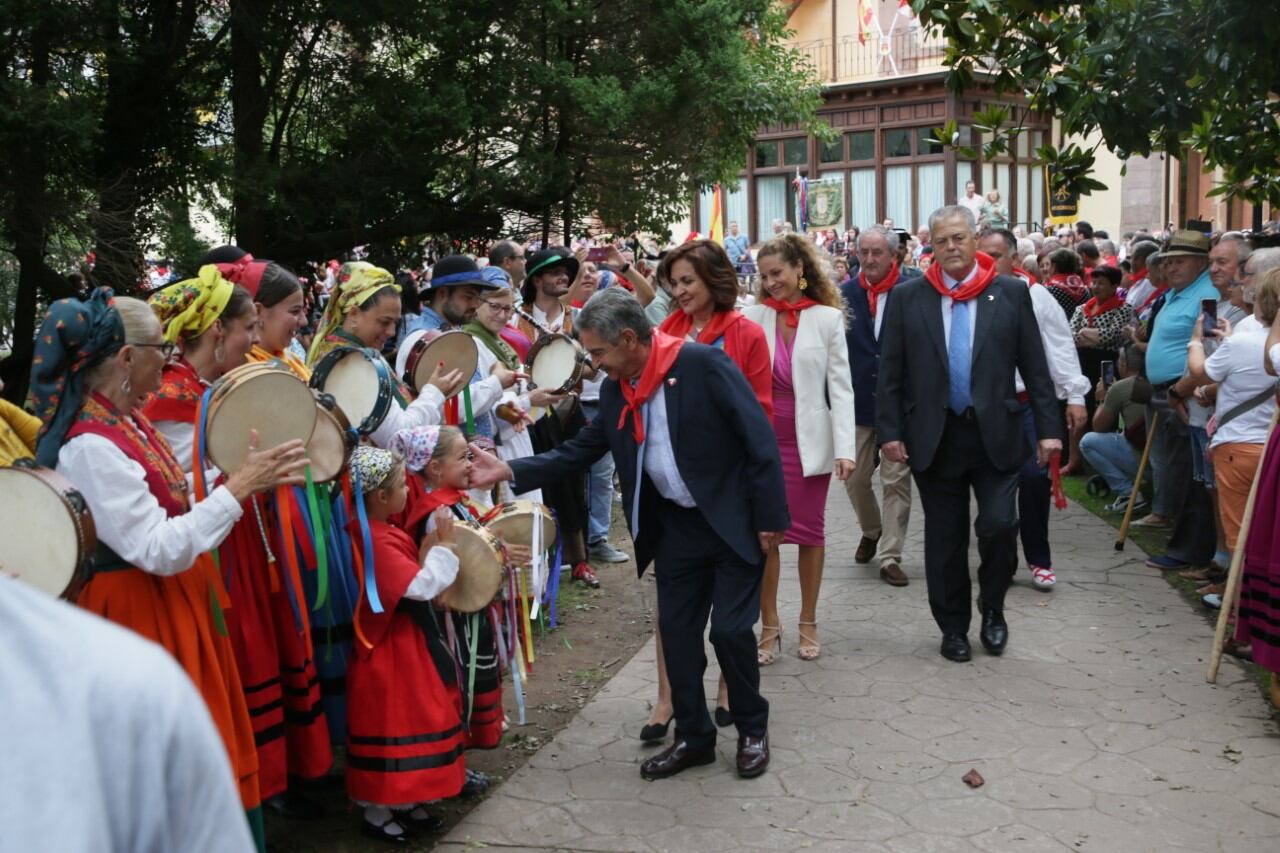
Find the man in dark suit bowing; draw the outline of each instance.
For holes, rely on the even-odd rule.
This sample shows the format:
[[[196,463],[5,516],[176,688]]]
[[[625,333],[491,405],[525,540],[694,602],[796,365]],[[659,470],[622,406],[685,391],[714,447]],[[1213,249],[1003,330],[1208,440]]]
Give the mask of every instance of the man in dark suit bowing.
[[[1041,467],[1062,447],[1056,395],[1028,290],[1022,279],[997,275],[992,258],[977,251],[976,224],[968,208],[952,206],[939,209],[929,219],[935,261],[926,276],[896,286],[880,331],[881,359],[877,390],[877,436],[887,460],[910,463],[919,490],[925,518],[925,562],[930,606],[942,633],[941,655],[955,661],[969,661],[970,583],[968,560],[970,489],[978,500],[978,514],[974,524],[980,557],[978,573],[982,644],[993,655],[1004,651],[1008,634],[1003,612],[1005,594],[1016,566],[1018,472],[1031,451],[1024,435],[1014,370],[1022,375],[1040,438],[1034,452]]]
[[[672,337],[653,329],[638,301],[618,287],[594,295],[577,318],[576,328],[595,366],[609,376],[600,391],[600,415],[571,440],[550,452],[505,463],[477,450],[470,483],[481,489],[511,479],[518,493],[583,472],[606,452],[612,451],[621,483],[626,514],[635,544],[638,572],[655,562],[663,648],[673,695],[676,729],[674,746],[641,764],[642,777],[653,779],[671,776],[689,767],[714,762],[716,729],[707,710],[702,682],[706,664],[703,635],[710,614],[710,638],[726,681],[738,733],[737,771],[743,777],[758,776],[768,766],[768,703],[761,695],[753,624],[758,620],[764,555],[790,525],[780,458],[771,425],[743,375],[721,350]]]

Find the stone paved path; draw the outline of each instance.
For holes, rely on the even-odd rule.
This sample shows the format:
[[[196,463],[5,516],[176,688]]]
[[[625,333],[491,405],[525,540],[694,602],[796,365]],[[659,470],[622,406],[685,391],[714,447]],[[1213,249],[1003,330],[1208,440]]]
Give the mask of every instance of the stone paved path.
[[[455,852],[483,845],[504,850],[639,851],[801,850],[822,851],[1259,851],[1280,850],[1280,736],[1257,686],[1232,661],[1224,664],[1216,687],[1203,681],[1212,630],[1155,571],[1143,567],[1136,549],[1114,553],[1112,529],[1075,505],[1051,519],[1059,588],[1049,595],[1031,588],[1023,570],[1008,597],[1011,645],[1002,659],[983,654],[973,627],[974,663],[954,664],[941,659],[922,574],[922,518],[916,506],[906,560],[911,586],[894,590],[851,559],[860,532],[839,484],[833,483],[828,516],[829,551],[820,611],[823,656],[813,665],[795,658],[797,595],[793,548],[784,548],[784,658],[764,671],[763,689],[771,704],[772,767],[762,778],[740,781],[732,772],[735,735],[720,737],[721,762],[654,783],[641,780],[637,764],[654,750],[635,739],[655,694],[652,642],[636,655],[561,734],[457,827],[436,849]],[[979,769],[987,785],[972,791],[960,779],[971,768]],[[708,695],[714,697],[714,672],[708,672]]]

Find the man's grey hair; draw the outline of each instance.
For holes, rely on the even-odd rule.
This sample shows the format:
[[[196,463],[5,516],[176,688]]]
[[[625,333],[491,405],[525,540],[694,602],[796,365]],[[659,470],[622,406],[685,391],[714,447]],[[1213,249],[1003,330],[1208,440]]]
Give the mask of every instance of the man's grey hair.
[[[1130,254],[1133,263],[1138,264],[1142,264],[1149,261],[1152,255],[1158,253],[1160,248],[1158,244],[1152,241],[1141,241],[1132,247]]]
[[[860,250],[862,243],[864,237],[871,234],[879,235],[885,239],[891,252],[896,252],[900,244],[900,239],[898,234],[893,230],[885,227],[879,224],[875,224],[865,229],[859,233],[855,241],[855,250]]]
[[[1038,252],[1043,246],[1046,238],[1043,233],[1036,231],[1037,232],[1032,232],[1028,238],[1033,245],[1036,252]]]
[[[960,205],[948,205],[935,210],[928,219],[928,226],[931,233],[938,222],[958,218],[963,219],[969,231],[976,233],[977,225],[972,211],[967,207]]]
[[[1224,242],[1229,241],[1234,243],[1236,247],[1238,264],[1242,265],[1247,261],[1252,253],[1252,248],[1246,238],[1241,232],[1235,231],[1231,231],[1223,234],[1218,242]]]
[[[1253,276],[1259,276],[1272,269],[1280,267],[1280,247],[1269,247],[1260,249],[1252,252],[1249,258]]]
[[[1099,249],[1104,256],[1113,256],[1117,254],[1117,249],[1113,241],[1109,239],[1102,239],[1098,244]]]
[[[617,344],[624,329],[634,330],[641,341],[649,342],[653,327],[636,297],[624,288],[611,287],[597,293],[590,298],[577,317],[575,325],[578,330],[589,330],[611,344]]]

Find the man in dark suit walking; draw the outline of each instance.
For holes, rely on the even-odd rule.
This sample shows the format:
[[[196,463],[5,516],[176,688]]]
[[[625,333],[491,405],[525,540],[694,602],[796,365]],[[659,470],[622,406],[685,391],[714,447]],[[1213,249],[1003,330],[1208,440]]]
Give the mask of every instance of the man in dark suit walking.
[[[477,449],[471,487],[482,488],[510,479],[519,493],[583,472],[606,452],[612,451],[621,483],[626,514],[635,544],[638,572],[655,562],[663,650],[673,693],[676,729],[674,746],[641,764],[642,777],[653,779],[674,775],[689,767],[714,762],[716,729],[707,710],[702,678],[706,667],[703,634],[710,614],[710,638],[726,681],[738,733],[737,771],[743,777],[759,776],[768,767],[768,702],[761,696],[753,624],[758,620],[764,556],[790,525],[780,458],[771,425],[743,375],[721,350],[672,337],[653,329],[638,301],[618,287],[595,294],[578,316],[576,328],[594,364],[609,376],[600,391],[599,416],[568,442],[550,452],[505,463]]]
[[[951,206],[936,210],[929,221],[935,260],[927,275],[895,287],[881,331],[881,359],[877,390],[877,433],[885,458],[910,464],[919,489],[925,518],[925,560],[930,606],[942,633],[941,655],[957,662],[971,659],[967,634],[971,617],[968,559],[970,489],[976,497],[979,511],[974,524],[980,557],[978,573],[982,644],[991,654],[1001,654],[1008,640],[1003,612],[1004,597],[1016,567],[1017,491],[1019,471],[1030,452],[1023,430],[1014,370],[1022,375],[1040,438],[1035,449],[1040,466],[1062,448],[1057,403],[1028,289],[1022,279],[997,275],[993,259],[977,251],[976,223],[967,207]]]

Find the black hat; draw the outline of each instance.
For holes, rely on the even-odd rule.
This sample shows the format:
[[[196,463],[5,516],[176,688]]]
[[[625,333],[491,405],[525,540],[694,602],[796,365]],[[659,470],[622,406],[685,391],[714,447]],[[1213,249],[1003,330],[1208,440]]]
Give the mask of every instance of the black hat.
[[[580,266],[576,257],[565,247],[551,247],[533,252],[527,259],[523,291],[522,295],[525,302],[533,301],[535,289],[532,282],[534,276],[557,266],[564,266],[571,281],[577,278]]]
[[[429,289],[469,285],[488,290],[495,289],[495,285],[484,279],[476,262],[468,256],[460,254],[445,256],[433,265]]]

